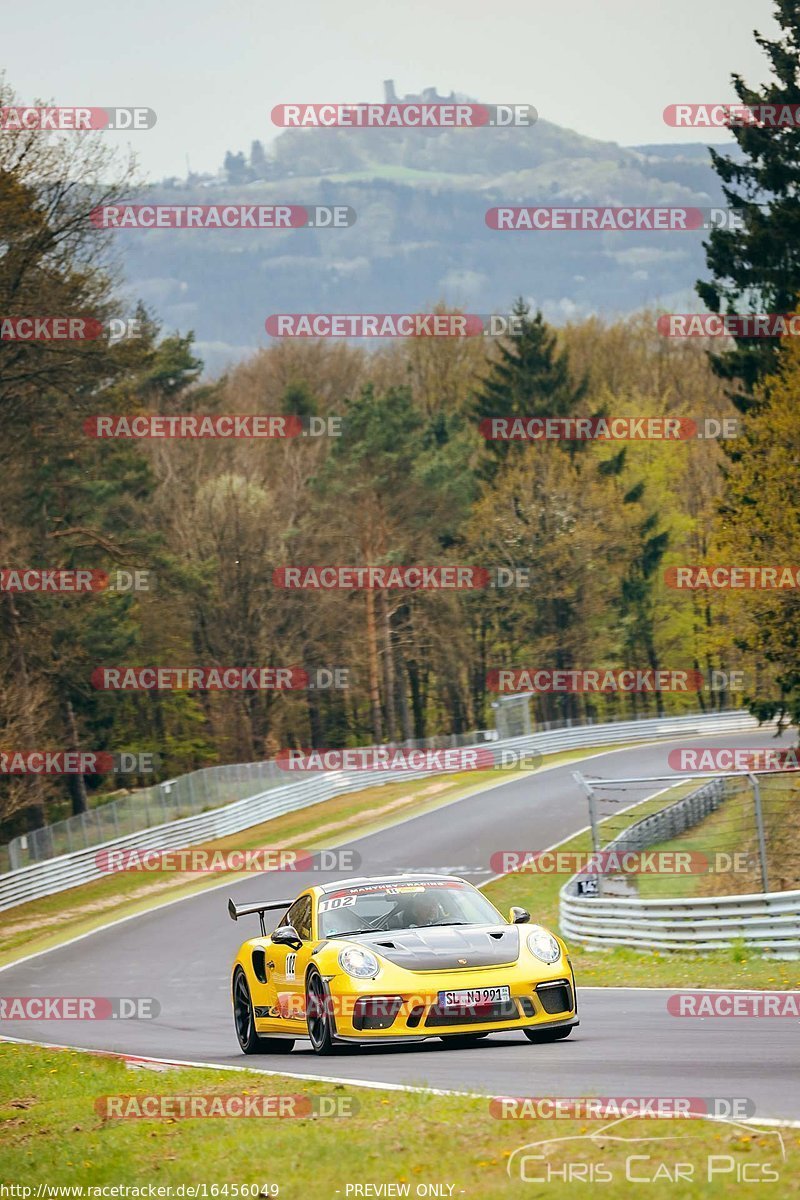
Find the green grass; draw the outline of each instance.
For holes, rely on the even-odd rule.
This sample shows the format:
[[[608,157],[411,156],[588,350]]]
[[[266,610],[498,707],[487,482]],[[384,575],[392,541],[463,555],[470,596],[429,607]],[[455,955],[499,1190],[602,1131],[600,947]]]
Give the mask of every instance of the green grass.
[[[202,844],[208,850],[250,849],[260,847],[287,847],[318,849],[346,842],[484,789],[510,780],[511,771],[485,770],[386,784],[343,795],[271,820],[228,837]],[[183,898],[219,884],[224,877],[231,883],[245,877],[242,873],[195,875],[130,871],[116,874],[7,910],[0,928],[0,966],[26,954],[36,953],[93,930],[113,920],[143,912],[174,899]],[[547,755],[541,765],[551,767],[622,746],[606,746]],[[287,885],[297,891],[304,885],[305,877],[287,878]]]
[[[762,891],[752,789],[748,784],[745,790],[725,801],[722,806],[700,823],[677,837],[651,848],[658,851],[695,851],[704,853],[712,860],[717,853],[746,855],[740,862],[747,870],[681,876],[671,875],[643,875],[636,878],[639,895],[650,898],[690,897],[755,893]],[[800,888],[800,780],[789,777],[771,779],[762,778],[760,785],[767,852],[768,879],[771,890],[788,890]]]
[[[240,1072],[187,1069],[162,1072],[132,1071],[114,1058],[8,1044],[0,1045],[0,1126],[3,1144],[3,1182],[20,1185],[173,1187],[194,1184],[216,1185],[257,1184],[265,1197],[275,1184],[282,1199],[345,1197],[347,1185],[409,1184],[412,1197],[418,1184],[451,1185],[453,1197],[563,1196],[575,1189],[559,1183],[533,1188],[507,1176],[506,1167],[514,1152],[532,1142],[577,1137],[582,1140],[534,1148],[531,1153],[545,1153],[551,1170],[563,1170],[566,1163],[601,1164],[614,1175],[601,1191],[610,1200],[631,1196],[631,1183],[625,1180],[625,1157],[650,1154],[650,1163],[636,1162],[637,1171],[654,1174],[660,1162],[693,1164],[696,1182],[691,1193],[703,1198],[730,1195],[731,1173],[706,1183],[708,1155],[729,1155],[735,1165],[771,1163],[781,1178],[774,1194],[788,1195],[797,1185],[800,1136],[795,1129],[782,1132],[786,1161],[775,1131],[707,1121],[630,1120],[601,1135],[605,1122],[566,1120],[500,1120],[490,1115],[488,1099],[365,1089]],[[295,1119],[248,1118],[104,1120],[95,1109],[100,1096],[243,1094],[333,1096],[354,1115]],[[646,1195],[656,1200],[688,1193],[666,1180],[648,1185]],[[763,1195],[763,1184],[735,1186],[736,1196]],[[649,1140],[626,1145],[612,1141],[610,1135]],[[525,1045],[519,1049],[535,1063],[537,1047]],[[548,1095],[546,1086],[531,1087],[531,1094]],[[548,1166],[531,1162],[538,1174]]]

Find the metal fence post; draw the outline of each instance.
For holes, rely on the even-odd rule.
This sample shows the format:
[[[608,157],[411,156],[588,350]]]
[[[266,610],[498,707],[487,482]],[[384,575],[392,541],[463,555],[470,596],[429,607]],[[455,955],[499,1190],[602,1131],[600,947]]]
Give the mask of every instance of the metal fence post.
[[[574,779],[587,795],[593,847],[594,852],[599,852],[600,848],[599,832],[597,824],[593,789],[581,772],[577,771],[572,773]]]
[[[596,813],[594,791],[581,772],[577,771],[572,773],[573,778],[584,791],[587,797],[593,849],[596,855],[600,850],[600,840]],[[596,895],[599,899],[603,892],[603,874],[599,872],[595,875],[596,883]]]
[[[754,805],[758,839],[762,886],[762,891],[766,894],[769,890],[765,835],[761,800],[760,785],[756,775],[750,773],[749,777],[752,783],[754,795]]]

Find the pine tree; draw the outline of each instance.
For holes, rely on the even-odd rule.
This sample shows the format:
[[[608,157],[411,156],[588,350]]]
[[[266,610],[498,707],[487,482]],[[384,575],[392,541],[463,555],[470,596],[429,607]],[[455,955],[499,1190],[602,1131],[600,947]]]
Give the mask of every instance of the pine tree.
[[[513,313],[518,322],[519,334],[499,341],[497,356],[475,397],[474,412],[479,421],[494,417],[567,416],[575,413],[586,392],[586,380],[575,382],[570,371],[567,352],[557,350],[556,334],[544,321],[540,311],[531,319],[529,306],[520,298],[515,304]],[[493,478],[500,464],[507,459],[512,446],[517,448],[525,443],[501,441],[487,441],[488,454],[482,472],[488,478]]]
[[[713,276],[712,281],[699,281],[695,290],[713,313],[747,311],[786,313],[793,311],[800,289],[800,125],[763,126],[744,124],[731,127],[742,154],[733,157],[711,149],[712,164],[723,183],[723,190],[730,211],[741,221],[741,228],[713,228],[706,246],[707,264]],[[745,105],[797,106],[800,102],[800,6],[796,0],[776,0],[775,16],[785,33],[783,40],[770,40],[756,33],[756,40],[767,56],[776,81],[758,90],[749,88],[738,74],[731,76],[738,99]],[[775,369],[776,345],[767,339],[737,338],[735,349],[713,356],[713,365],[719,376],[732,382],[732,398],[743,413],[753,405],[753,384]]]

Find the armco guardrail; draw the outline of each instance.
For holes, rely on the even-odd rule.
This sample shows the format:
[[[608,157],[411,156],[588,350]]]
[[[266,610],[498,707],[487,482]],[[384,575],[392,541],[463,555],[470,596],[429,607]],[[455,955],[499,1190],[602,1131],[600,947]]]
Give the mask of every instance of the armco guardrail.
[[[224,806],[104,842],[0,875],[0,911],[102,877],[105,873],[97,863],[98,851],[117,848],[158,849],[183,848],[230,835],[275,817],[350,792],[403,779],[423,777],[431,772],[388,772],[328,773],[304,778],[238,800]],[[654,719],[561,729],[508,740],[480,743],[481,749],[492,748],[496,762],[503,764],[503,754],[549,754],[560,750],[734,731],[755,728],[758,723],[746,712],[736,711],[709,715]]]
[[[622,946],[646,950],[714,950],[728,947],[738,941],[753,949],[769,950],[794,955],[800,951],[800,891],[794,891],[701,898],[642,899],[634,897],[597,897],[577,894],[579,881],[589,877],[581,872],[566,883],[560,893],[560,930],[565,938],[591,948]],[[745,785],[746,779],[714,780],[669,806],[634,823],[605,847],[604,851],[638,851],[672,838],[701,821]]]
[[[751,948],[769,950],[795,955],[800,951],[800,891],[754,894],[719,898],[652,900],[590,898],[570,896],[562,888],[560,908],[560,929],[566,939],[591,948],[622,946],[647,950],[721,950],[739,941]]]
[[[259,795],[271,788],[285,785],[288,778],[276,761],[270,761],[221,765],[197,770],[98,805],[82,813],[36,829],[12,839],[6,848],[0,848],[0,854],[9,871],[102,844],[131,834],[225,806],[237,800]],[[400,748],[430,750],[471,747],[497,739],[495,731],[442,735],[399,743]],[[537,745],[546,733],[586,728],[589,739],[592,723],[566,722],[542,729],[536,735],[524,734],[525,738],[535,737]],[[637,729],[648,724],[644,722],[614,724],[623,730],[635,723]]]
[[[12,870],[102,844],[108,841],[197,814],[204,813],[262,793],[269,789],[285,785],[288,776],[275,760],[220,765],[197,770],[97,805],[84,812],[35,829],[12,839],[4,849],[8,862],[7,870]],[[401,745],[407,748],[431,750],[462,747],[493,739],[493,730],[456,735],[441,735]]]

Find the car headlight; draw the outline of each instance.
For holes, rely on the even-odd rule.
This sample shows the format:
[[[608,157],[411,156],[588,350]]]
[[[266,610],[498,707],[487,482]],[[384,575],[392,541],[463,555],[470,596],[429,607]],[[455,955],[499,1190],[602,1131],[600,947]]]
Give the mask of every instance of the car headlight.
[[[349,975],[356,978],[371,978],[377,976],[379,969],[379,962],[375,955],[368,950],[358,947],[350,947],[342,950],[339,955],[339,963],[343,970]]]
[[[533,931],[527,935],[527,943],[529,951],[542,962],[550,964],[554,963],[561,957],[561,949],[556,939],[542,927],[535,927]]]

